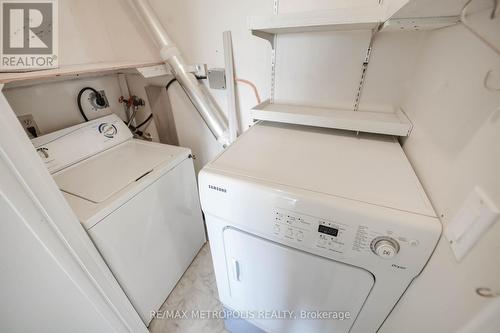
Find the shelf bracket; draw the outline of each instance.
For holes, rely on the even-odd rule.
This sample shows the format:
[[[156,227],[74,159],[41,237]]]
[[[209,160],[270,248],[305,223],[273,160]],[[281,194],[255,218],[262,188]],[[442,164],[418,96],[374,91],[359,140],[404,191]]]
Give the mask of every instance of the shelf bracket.
[[[381,27],[380,31],[403,31],[407,30],[412,31],[433,30],[455,25],[460,23],[460,17],[456,16],[440,16],[442,17],[402,18],[396,18],[385,21]]]
[[[274,51],[275,45],[274,40],[275,40],[274,36],[276,35],[274,34],[256,30],[252,30],[252,34],[257,37],[267,40],[271,45],[271,46]]]

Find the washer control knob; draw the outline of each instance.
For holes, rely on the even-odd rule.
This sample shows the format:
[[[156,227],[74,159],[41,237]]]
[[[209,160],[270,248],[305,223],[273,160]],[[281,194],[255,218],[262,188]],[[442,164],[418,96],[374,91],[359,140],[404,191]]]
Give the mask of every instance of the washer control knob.
[[[389,237],[376,237],[372,242],[371,247],[373,252],[380,257],[386,259],[391,259],[396,256],[399,251],[399,245],[397,241]]]
[[[118,129],[114,126],[116,125],[105,123],[101,123],[98,127],[99,132],[108,138],[114,138],[114,137],[117,133]]]

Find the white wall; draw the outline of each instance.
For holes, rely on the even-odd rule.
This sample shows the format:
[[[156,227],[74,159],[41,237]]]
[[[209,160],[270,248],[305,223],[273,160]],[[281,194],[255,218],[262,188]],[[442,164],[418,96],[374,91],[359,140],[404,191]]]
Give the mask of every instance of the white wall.
[[[272,12],[273,3],[269,0],[242,1],[220,0],[205,1],[201,0],[187,0],[183,1],[167,0],[151,0],[150,2],[171,37],[178,46],[187,62],[192,64],[199,63],[206,63],[211,67],[224,67],[222,32],[226,30],[232,31],[235,66],[235,76],[253,81],[257,85],[262,98],[269,96],[270,62],[270,48],[267,42],[251,36],[247,28],[247,15],[263,15]],[[170,95],[179,137],[180,144],[191,148],[198,158],[195,162],[198,169],[212,159],[221,149],[180,87],[175,83],[170,90]],[[251,106],[257,104],[253,92],[247,87],[238,85],[239,101],[238,105],[243,112],[240,118],[240,126],[245,127],[249,124],[248,111]],[[227,110],[227,103],[224,90],[210,90],[223,110]]]
[[[206,63],[211,67],[223,67],[222,31],[232,30],[236,76],[251,80],[256,84],[263,100],[269,97],[271,54],[269,43],[250,34],[247,25],[247,16],[273,14],[273,0],[241,1],[217,0],[160,1],[150,0],[171,37],[178,45],[188,63]],[[369,32],[323,33],[281,36],[279,42],[276,100],[304,104],[352,108],[357,86],[361,73],[361,65],[368,42]],[[70,0],[61,3],[61,41],[60,64],[130,59],[137,60],[157,57],[157,50],[143,27],[125,1],[85,2]],[[43,134],[83,121],[77,110],[75,99],[79,89],[87,84],[97,88],[105,86],[111,108],[94,116],[101,116],[113,111],[123,117],[122,108],[116,101],[120,94],[116,76],[60,82],[39,86],[10,89],[5,92],[17,115],[32,113]],[[413,63],[418,34],[383,33],[377,36],[360,109],[385,111],[399,104],[404,80]],[[195,163],[198,170],[218,153],[221,149],[181,88],[175,83],[169,91],[180,145],[190,147],[198,157]],[[249,109],[258,103],[249,86],[237,84],[240,129],[246,129],[251,123]],[[345,6],[348,2],[317,0],[306,3],[293,0],[280,0],[280,12],[326,9]],[[146,99],[144,81],[128,77],[130,92]],[[226,92],[221,90],[210,90],[222,108],[227,110]],[[357,0],[356,5],[373,4],[375,0]],[[146,106],[139,119],[147,115],[150,106]],[[306,60],[310,53],[318,55],[311,61]],[[156,129],[148,128],[151,133],[156,137]],[[27,95],[35,97],[26,100]],[[319,84],[323,89],[316,89]]]
[[[31,229],[26,219],[38,219],[48,224],[43,215],[36,211],[28,201],[24,203],[22,211],[14,206],[22,204],[20,199],[12,194],[18,186],[14,181],[15,177],[4,164],[4,160],[0,160],[1,175],[11,179],[2,179],[2,187],[0,191],[0,212],[2,219],[0,226],[0,260],[1,264],[0,285],[0,330],[4,332],[18,333],[25,332],[109,332],[114,330],[86,294],[71,278],[38,237]],[[5,191],[12,193],[10,199]],[[14,199],[14,203],[9,202]]]
[[[338,108],[352,110],[361,76],[362,64],[364,60],[372,31],[325,32],[279,35],[277,41],[275,102]],[[416,61],[416,55],[419,45],[420,33],[383,32],[376,35],[360,103],[359,110],[378,111],[392,111],[401,104],[401,100],[407,81]]]
[[[4,94],[12,107],[17,116],[21,115],[32,114],[34,119],[38,126],[41,134],[45,134],[80,123],[84,121],[78,109],[76,99],[78,94],[81,89],[88,86],[96,89],[105,91],[110,107],[102,110],[92,111],[88,108],[89,104],[85,102],[85,98],[82,98],[82,108],[87,111],[86,114],[89,119],[100,117],[111,113],[115,113],[125,120],[126,118],[122,104],[117,103],[121,93],[117,77],[117,75],[99,77],[60,81],[50,83],[4,89]]]
[[[17,116],[31,114],[39,129],[39,135],[45,134],[84,122],[77,105],[77,97],[80,90],[85,87],[91,87],[98,90],[104,90],[110,106],[104,109],[92,110],[90,104],[86,102],[87,90],[82,97],[82,108],[89,119],[93,119],[105,116],[111,113],[117,114],[125,122],[129,117],[125,114],[124,105],[118,102],[119,98],[122,94],[118,81],[118,75],[113,75],[65,80],[33,85],[4,88],[3,93]],[[137,124],[146,119],[151,111],[143,83],[135,81],[132,77],[128,79],[130,92],[146,101],[146,106],[140,107],[136,117]],[[147,127],[141,129],[151,134],[154,141],[158,141],[158,135],[155,125],[152,121]]]
[[[481,84],[487,69],[500,70],[498,57],[460,26],[429,33],[384,33],[377,36],[363,94],[362,109],[384,109],[401,104],[414,123],[414,129],[404,147],[438,213],[442,215],[446,224],[475,185],[480,185],[500,206],[499,116],[500,94],[486,91]],[[499,248],[500,227],[498,222],[460,264],[456,262],[446,242],[442,239],[423,274],[415,281],[384,325],[382,331],[386,333],[407,332],[454,332],[491,301],[475,295],[475,288],[484,286],[500,290],[500,267],[494,264]],[[150,0],[165,27],[189,63],[206,63],[211,67],[223,67],[222,30],[232,30],[236,76],[254,81],[264,99],[270,95],[270,47],[267,42],[251,35],[247,28],[247,15],[266,15],[272,13],[272,0],[239,1],[229,0]],[[334,106],[348,106],[354,92],[345,88],[346,77],[351,87],[360,74],[361,66],[356,59],[366,43],[366,38],[356,38],[356,34],[343,34],[344,42],[337,44],[326,34],[316,34],[316,46],[334,54],[354,57],[348,67],[337,69],[324,54],[321,61],[306,61],[305,50],[294,50],[294,43],[304,43],[288,35],[282,40],[290,45],[281,56],[289,59],[292,65],[287,84],[321,81],[321,86],[338,94],[331,101],[318,90],[291,102],[330,104]],[[80,26],[71,28],[72,33],[61,42],[61,62],[75,63],[88,59],[121,57],[125,54],[113,38],[125,38],[128,27],[112,29],[106,42],[99,41],[103,54],[92,54],[94,30],[89,34],[85,26],[94,12],[82,2],[71,0],[72,14]],[[198,170],[221,149],[205,126],[180,87],[174,83],[170,92],[180,143],[191,148],[198,157],[196,162]],[[135,47],[130,54],[136,57],[154,57],[155,50],[141,26],[128,14],[138,32],[128,32],[139,43],[144,43],[145,48]],[[253,94],[246,86],[238,86],[240,115],[240,124],[244,129],[250,122],[248,109],[256,104]],[[292,0],[281,0],[281,10],[289,12],[314,9],[310,4],[329,7],[329,1],[307,2]],[[91,1],[99,8],[104,8],[112,18],[115,7],[122,11],[126,3],[115,0],[107,2]],[[225,91],[212,91],[221,106],[226,109]],[[300,52],[302,63],[294,65],[294,52]],[[317,75],[327,65],[324,77]],[[293,74],[302,76],[292,83]],[[81,38],[85,51],[78,45]]]
[[[0,285],[1,291],[0,332],[29,332],[37,330],[51,332],[86,331],[105,332],[146,332],[146,328],[83,228],[67,203],[22,129],[4,96],[0,94],[0,190],[0,207],[2,219],[1,235]]]
[[[131,8],[127,1],[117,0],[108,0],[104,1],[94,0],[61,0],[59,4],[59,66],[87,63],[130,61],[159,61],[159,54],[157,48],[150,39],[147,31]],[[116,75],[96,77],[88,77],[71,80],[56,81],[51,83],[4,89],[6,97],[17,115],[32,114],[40,130],[44,134],[82,122],[83,120],[77,109],[76,97],[80,89],[86,86],[90,86],[99,90],[104,89],[111,107],[98,112],[87,114],[90,119],[103,116],[113,112],[126,120],[122,105],[117,102],[121,92]],[[138,121],[148,116],[149,109],[145,107],[143,114],[138,115]],[[147,129],[156,137],[156,130],[153,126]],[[145,91],[138,96],[146,99]]]
[[[444,224],[449,223],[466,197],[476,185],[483,189],[500,208],[500,92],[491,92],[484,88],[483,80],[488,70],[500,71],[500,58],[461,25],[431,33],[427,36],[413,74],[413,83],[404,99],[403,107],[414,124],[414,130],[404,144],[404,148]],[[500,266],[497,261],[500,250],[500,225],[498,221],[463,260],[457,263],[444,236],[440,242],[426,269],[407,292],[384,326],[382,332],[432,332],[449,333],[456,332],[475,315],[491,304],[494,300],[477,296],[475,288],[486,287],[500,291]]]
[[[60,0],[59,5],[59,65],[64,65],[112,61],[149,60],[159,60],[159,55],[153,43],[147,37],[147,31],[131,9],[127,1],[119,0],[107,0],[103,1],[97,0]]]
[[[389,106],[402,105],[409,114],[416,127],[405,145],[405,149],[437,210],[442,216],[445,223],[456,211],[468,192],[477,184],[481,185],[499,205],[499,136],[498,113],[499,95],[485,91],[481,84],[486,70],[499,65],[498,59],[461,26],[432,33],[382,33],[377,36],[361,104],[364,109],[385,109]],[[457,264],[446,241],[442,239],[426,270],[412,285],[381,330],[386,333],[407,332],[454,332],[491,301],[475,295],[475,288],[484,286],[500,290],[500,268],[492,263],[499,252],[500,227],[497,223],[462,263]],[[265,98],[269,95],[270,48],[265,41],[252,37],[246,29],[246,16],[272,14],[271,1],[254,1],[250,7],[247,2],[190,0],[180,1],[152,1],[167,29],[190,62],[207,62],[211,67],[222,66],[221,32],[226,29],[232,29],[237,76],[253,80]],[[291,35],[281,38],[278,42],[289,44],[282,54],[289,71],[281,74],[278,83],[285,82],[285,89],[278,91],[282,99],[295,103],[315,102],[320,105],[347,106],[352,96],[351,89],[346,89],[344,80],[349,80],[349,87],[359,77],[360,66],[353,60],[348,67],[334,68],[347,60],[319,55],[306,56],[307,49],[313,47]],[[314,46],[338,56],[359,57],[367,37],[344,34],[345,42],[338,44],[332,42],[333,37],[323,33],[312,37],[319,42]],[[255,102],[252,95],[240,89],[240,110],[244,125],[248,125],[248,110]],[[188,102],[183,102],[182,91],[173,91],[174,112],[184,115],[194,113]],[[190,136],[191,144],[206,151],[200,144],[213,141],[207,131],[201,136],[194,130]],[[307,88],[313,82],[336,95],[329,101],[324,92]],[[179,133],[187,133],[195,122],[195,118],[180,127]],[[326,78],[318,75],[317,68],[325,68]],[[225,106],[224,96],[217,93],[218,100]],[[293,49],[294,43],[302,43],[302,49]],[[295,11],[288,5],[286,11]]]
[[[257,85],[262,99],[270,98],[271,50],[268,41],[252,36],[248,29],[247,18],[252,15],[268,15],[273,13],[273,0],[240,1],[222,0],[188,0],[184,1],[166,0],[150,0],[166,29],[189,63],[206,63],[211,67],[223,67],[222,31],[230,29],[232,33],[236,76],[253,81]],[[296,34],[279,37],[278,65],[280,69],[277,76],[278,86],[277,99],[292,103],[352,108],[356,89],[361,73],[361,65],[368,42],[369,33],[365,32],[338,33],[317,33],[307,36]],[[374,51],[380,58],[374,57],[370,67],[360,108],[386,111],[400,102],[406,75],[415,60],[414,49],[418,47],[418,34],[387,33],[378,36]],[[170,93],[181,144],[189,146],[198,155],[197,168],[210,161],[221,150],[181,89],[176,85]],[[280,12],[307,11],[345,6],[348,2],[280,0]],[[249,109],[257,104],[252,91],[247,86],[237,85],[240,126],[244,130],[251,122]],[[226,111],[225,91],[211,90],[220,106]],[[373,0],[358,0],[356,4],[373,4]],[[318,55],[307,60],[308,54]],[[302,93],[309,87],[309,94]]]

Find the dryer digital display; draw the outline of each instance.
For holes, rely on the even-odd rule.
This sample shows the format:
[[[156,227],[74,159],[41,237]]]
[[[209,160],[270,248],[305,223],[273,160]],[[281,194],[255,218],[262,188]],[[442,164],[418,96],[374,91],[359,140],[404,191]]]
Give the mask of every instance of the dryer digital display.
[[[337,237],[339,230],[340,229],[338,229],[323,225],[319,225],[318,230],[318,232],[322,233],[336,237]]]

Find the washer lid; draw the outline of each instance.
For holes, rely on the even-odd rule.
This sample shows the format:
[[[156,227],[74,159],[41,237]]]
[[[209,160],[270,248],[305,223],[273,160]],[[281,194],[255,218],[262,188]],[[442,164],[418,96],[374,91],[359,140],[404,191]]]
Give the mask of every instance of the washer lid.
[[[169,163],[171,168],[187,157],[186,150],[171,146],[144,142],[137,140],[130,140],[126,142],[85,160],[54,175],[55,180],[61,190],[92,202],[99,203],[104,201],[134,182],[139,180],[161,164]]]

